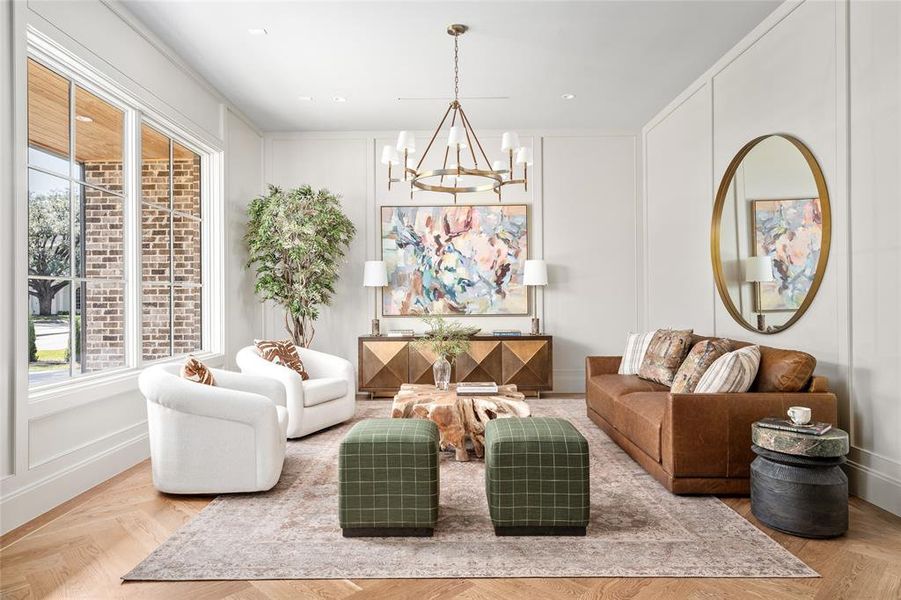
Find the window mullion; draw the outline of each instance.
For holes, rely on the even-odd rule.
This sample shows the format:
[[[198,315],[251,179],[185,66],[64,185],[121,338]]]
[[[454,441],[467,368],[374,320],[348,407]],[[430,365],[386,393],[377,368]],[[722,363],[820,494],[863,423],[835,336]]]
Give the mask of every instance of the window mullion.
[[[69,179],[68,183],[69,197],[69,335],[68,343],[69,353],[69,377],[75,376],[76,344],[76,330],[75,323],[76,301],[75,278],[77,274],[76,269],[76,258],[77,248],[75,242],[76,236],[75,201],[75,152],[76,148],[75,135],[76,124],[75,85],[71,79],[68,81],[69,95],[69,113],[68,118],[69,132]]]
[[[124,129],[123,154],[124,218],[123,241],[125,276],[125,335],[126,365],[133,367],[141,366],[142,316],[143,297],[142,278],[142,261],[141,176],[142,168],[140,114],[135,109],[127,109]]]
[[[169,137],[169,163],[168,167],[169,175],[168,179],[169,185],[168,193],[169,205],[169,319],[169,355],[174,357],[174,337],[175,333],[174,300],[175,296],[174,291],[175,274],[174,245],[174,147],[174,141]]]

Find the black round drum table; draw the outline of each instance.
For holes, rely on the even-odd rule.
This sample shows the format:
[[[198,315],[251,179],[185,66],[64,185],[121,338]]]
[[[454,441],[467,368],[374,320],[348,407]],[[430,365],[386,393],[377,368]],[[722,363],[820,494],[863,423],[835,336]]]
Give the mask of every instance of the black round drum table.
[[[844,431],[834,428],[819,436],[760,427],[756,423],[752,425],[752,449],[757,455],[751,466],[751,510],[755,517],[768,526],[786,533],[809,538],[828,538],[842,535],[848,529],[848,480],[841,468],[849,449],[848,435]]]

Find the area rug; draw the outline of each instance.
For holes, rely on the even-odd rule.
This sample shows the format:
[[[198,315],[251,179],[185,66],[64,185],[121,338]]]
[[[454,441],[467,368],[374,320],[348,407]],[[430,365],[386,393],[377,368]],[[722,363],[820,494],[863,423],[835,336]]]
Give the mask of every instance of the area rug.
[[[650,476],[586,417],[584,400],[544,399],[531,402],[534,415],[562,417],[571,421],[588,439],[591,453],[591,518],[586,537],[494,537],[484,490],[484,464],[479,460],[456,462],[452,453],[441,453],[439,521],[433,538],[343,538],[337,521],[337,456],[340,441],[353,423],[341,425],[297,441],[289,441],[283,474],[275,489],[261,494],[221,495],[123,578],[129,580],[314,579],[513,577],[814,577],[818,574],[715,497],[675,497]],[[389,414],[389,403],[382,401],[359,402],[356,419],[383,417]]]

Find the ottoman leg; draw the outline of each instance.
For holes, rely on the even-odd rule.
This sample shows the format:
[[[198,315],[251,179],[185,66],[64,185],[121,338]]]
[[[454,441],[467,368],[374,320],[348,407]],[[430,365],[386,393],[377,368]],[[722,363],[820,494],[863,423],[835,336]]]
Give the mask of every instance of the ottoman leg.
[[[495,526],[495,532],[496,536],[585,536],[587,528],[582,526]]]
[[[360,527],[358,528],[346,528],[342,529],[343,537],[351,538],[356,537],[433,537],[433,528],[417,527]]]

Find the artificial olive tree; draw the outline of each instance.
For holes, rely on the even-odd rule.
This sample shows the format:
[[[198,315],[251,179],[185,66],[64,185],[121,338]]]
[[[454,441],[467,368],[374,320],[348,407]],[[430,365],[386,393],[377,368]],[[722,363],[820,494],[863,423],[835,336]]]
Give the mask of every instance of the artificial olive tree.
[[[255,293],[263,300],[271,300],[283,308],[285,313],[285,325],[295,344],[305,347],[309,346],[315,334],[314,321],[318,318],[320,306],[330,304],[346,252],[356,232],[354,225],[342,210],[339,197],[325,189],[315,191],[308,185],[286,191],[270,184],[267,194],[251,201],[248,210],[249,219],[245,239],[248,245],[249,255],[247,266],[256,269]]]

